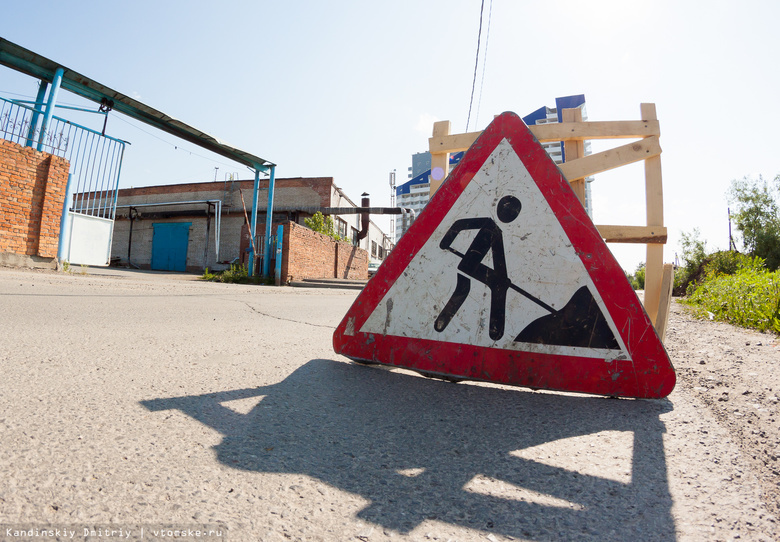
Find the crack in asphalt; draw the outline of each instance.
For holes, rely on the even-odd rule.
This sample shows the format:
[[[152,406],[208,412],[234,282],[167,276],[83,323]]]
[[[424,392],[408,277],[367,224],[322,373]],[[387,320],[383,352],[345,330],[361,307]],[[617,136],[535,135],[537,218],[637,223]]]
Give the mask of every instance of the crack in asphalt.
[[[257,309],[248,303],[246,302],[242,302],[254,312],[260,315],[279,320],[284,321],[307,325],[315,327],[320,327],[335,330],[337,326],[332,326],[312,323],[304,321],[287,318],[282,317],[266,313]]]

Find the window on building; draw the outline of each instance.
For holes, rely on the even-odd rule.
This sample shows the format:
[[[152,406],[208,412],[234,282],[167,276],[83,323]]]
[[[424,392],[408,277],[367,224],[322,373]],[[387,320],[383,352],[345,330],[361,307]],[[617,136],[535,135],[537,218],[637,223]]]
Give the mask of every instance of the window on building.
[[[381,260],[383,260],[385,256],[385,252],[383,247],[380,245],[378,245],[378,258]]]
[[[342,237],[343,238],[347,238],[347,222],[342,219],[338,217],[337,216],[337,221],[338,235]]]
[[[372,240],[371,245],[371,256],[375,258],[377,257],[377,250],[378,246],[376,242]]]
[[[359,232],[356,228],[352,227],[351,230],[351,237],[352,245],[354,246],[358,246],[359,244],[358,234]]]

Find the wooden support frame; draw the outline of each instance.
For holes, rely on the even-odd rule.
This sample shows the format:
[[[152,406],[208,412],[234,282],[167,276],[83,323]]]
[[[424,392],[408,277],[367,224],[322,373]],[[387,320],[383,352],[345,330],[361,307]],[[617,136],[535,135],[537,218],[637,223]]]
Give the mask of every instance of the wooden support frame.
[[[576,163],[585,157],[584,144],[584,140],[580,139],[569,139],[564,141],[564,149],[565,163]],[[565,174],[579,200],[585,205],[586,199],[586,184],[585,177],[588,176],[581,171],[579,172],[572,172]],[[562,118],[563,122],[572,123],[583,123],[582,109],[578,108],[573,109],[566,109],[562,111]]]
[[[657,320],[654,324],[659,337],[662,342],[665,340],[665,335],[668,322],[668,316],[672,297],[672,293],[674,285],[674,268],[672,264],[664,264],[663,268],[660,292],[660,299]]]
[[[664,338],[670,303],[673,280],[673,267],[663,263],[663,246],[667,240],[667,230],[664,226],[660,136],[660,126],[654,103],[640,104],[641,120],[619,121],[583,122],[581,109],[563,109],[561,123],[529,126],[530,130],[539,141],[564,141],[565,162],[559,168],[585,206],[585,178],[591,175],[644,160],[645,173],[646,225],[596,225],[605,241],[611,243],[646,243],[646,269],[644,306],[660,337]],[[432,174],[430,194],[434,194],[449,173],[449,154],[467,150],[482,132],[451,134],[451,124],[448,120],[434,123],[432,136],[429,140],[429,150],[431,154]],[[636,141],[602,152],[584,156],[584,141],[593,139],[635,139]]]

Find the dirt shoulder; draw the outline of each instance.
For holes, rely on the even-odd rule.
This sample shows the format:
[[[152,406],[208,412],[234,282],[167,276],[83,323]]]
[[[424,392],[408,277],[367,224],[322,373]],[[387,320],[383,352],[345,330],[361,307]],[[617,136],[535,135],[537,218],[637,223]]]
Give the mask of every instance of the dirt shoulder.
[[[780,340],[777,336],[738,328],[724,323],[694,319],[683,306],[675,301],[672,305],[672,315],[665,342],[678,374],[677,387],[691,394],[710,410],[719,423],[726,428],[761,481],[763,499],[768,509],[777,516],[780,510]]]

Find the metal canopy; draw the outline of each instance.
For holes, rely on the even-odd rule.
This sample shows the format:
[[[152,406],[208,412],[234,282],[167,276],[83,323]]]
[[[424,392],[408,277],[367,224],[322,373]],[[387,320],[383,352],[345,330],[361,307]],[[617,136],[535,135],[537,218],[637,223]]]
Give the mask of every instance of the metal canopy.
[[[0,63],[27,75],[49,82],[53,81],[55,72],[59,67],[64,69],[61,87],[73,93],[98,103],[104,99],[113,101],[113,109],[181,139],[259,171],[266,172],[275,164],[235,147],[144,104],[105,86],[51,60],[0,37]]]

